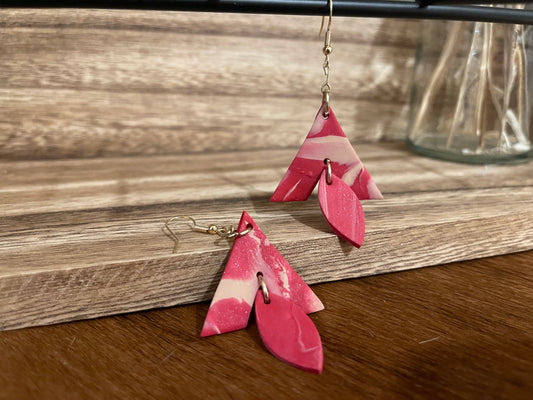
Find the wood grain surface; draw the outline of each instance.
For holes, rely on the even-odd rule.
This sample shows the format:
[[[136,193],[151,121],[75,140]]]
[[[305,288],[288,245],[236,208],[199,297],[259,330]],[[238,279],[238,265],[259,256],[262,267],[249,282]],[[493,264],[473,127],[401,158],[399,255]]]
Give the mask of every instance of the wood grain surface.
[[[178,254],[171,255],[172,243],[162,230],[164,220],[178,213],[193,215],[204,223],[235,224],[243,209],[250,212],[275,245],[308,283],[317,283],[530,249],[533,245],[532,173],[530,165],[507,167],[468,167],[423,159],[407,152],[401,145],[383,140],[404,137],[413,63],[418,34],[417,22],[367,19],[335,18],[333,29],[332,83],[335,113],[387,199],[365,203],[368,233],[362,251],[357,251],[334,237],[321,215],[315,196],[304,204],[271,204],[267,201],[308,130],[319,105],[322,79],[322,40],[317,34],[320,18],[99,10],[0,10],[0,329],[10,329],[205,300],[211,297],[231,244],[188,233],[186,226],[178,226],[182,243]]]
[[[321,334],[325,355],[324,373],[319,376],[305,373],[280,362],[268,353],[262,344],[254,320],[243,330],[209,338],[200,338],[199,333],[208,308],[206,303],[79,322],[5,332],[0,332],[0,398],[5,399],[178,399],[380,399],[473,399],[530,400],[533,392],[533,321],[531,311],[533,304],[533,252],[528,252],[405,272],[318,285],[312,287],[325,304],[326,310],[310,315]]]
[[[0,157],[7,159],[69,158],[246,150],[298,146],[313,120],[308,115],[317,112],[321,101],[320,86],[323,80],[323,39],[318,36],[320,17],[314,17],[91,10],[0,10]],[[332,105],[338,114],[343,113],[346,133],[354,141],[374,142],[384,138],[396,138],[405,136],[407,109],[418,28],[417,22],[351,18],[336,18],[332,29],[334,53],[331,62]]]
[[[0,190],[3,210],[0,220],[0,329],[8,329],[207,300],[212,296],[231,246],[230,242],[191,232],[186,224],[174,225],[181,241],[178,253],[172,254],[173,242],[162,229],[165,221],[176,214],[193,215],[202,224],[236,224],[243,209],[249,211],[269,238],[307,283],[316,283],[413,268],[530,249],[533,245],[533,177],[530,164],[511,166],[468,166],[426,159],[410,153],[399,144],[381,144],[357,145],[358,151],[385,196],[385,200],[364,202],[367,230],[365,243],[360,251],[339,240],[331,231],[321,214],[316,195],[304,203],[270,203],[269,198],[297,149],[174,156],[103,158],[93,159],[2,162],[3,186]]]

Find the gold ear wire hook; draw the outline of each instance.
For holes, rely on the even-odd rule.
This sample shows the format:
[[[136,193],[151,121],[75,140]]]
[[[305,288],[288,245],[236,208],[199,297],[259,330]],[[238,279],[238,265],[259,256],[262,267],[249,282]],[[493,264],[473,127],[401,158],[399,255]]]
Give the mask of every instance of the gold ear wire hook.
[[[174,240],[175,244],[173,251],[173,254],[177,252],[178,245],[179,243],[179,239],[175,232],[170,228],[169,224],[174,221],[180,219],[189,219],[192,223],[191,229],[194,231],[211,234],[216,234],[221,237],[230,238],[243,236],[253,230],[253,228],[251,225],[239,233],[233,226],[225,227],[219,227],[216,225],[212,224],[207,227],[199,226],[194,218],[190,216],[175,216],[168,219],[165,223],[165,227],[169,233],[171,238]]]
[[[332,52],[331,41],[331,29],[333,9],[333,0],[328,0],[329,10],[329,18],[324,41],[323,53],[325,56],[325,60],[323,65],[323,69],[325,74],[325,80],[321,87],[322,96],[322,100],[324,104],[324,108],[323,117],[326,118],[329,116],[329,104],[331,87],[329,83],[330,70],[329,63],[329,57]],[[323,30],[325,20],[325,16],[323,16],[319,35],[321,35]]]
[[[175,244],[173,251],[175,254],[179,243],[179,240],[176,234],[170,229],[169,224],[170,223],[175,220],[179,218],[181,218],[177,216],[176,216],[169,219],[165,222],[165,227],[169,233],[170,237],[174,240]]]
[[[165,227],[167,230],[170,236],[174,241],[175,245],[173,249],[173,253],[177,253],[177,248],[179,244],[179,239],[175,232],[170,228],[169,224],[174,221],[180,219],[189,219],[193,224],[192,228],[193,230],[197,226],[196,222],[193,217],[185,216],[176,216],[169,218],[165,223]]]
[[[189,219],[192,223],[191,229],[195,231],[205,233],[216,234],[218,230],[218,227],[214,225],[210,225],[209,227],[204,227],[197,225],[196,221],[193,217],[187,216],[175,216],[168,219],[165,223],[165,227],[169,233],[172,239],[174,240],[175,244],[173,251],[173,253],[176,253],[179,242],[179,239],[174,231],[170,228],[169,224],[174,221],[180,219]]]
[[[329,18],[327,27],[326,31],[330,31],[331,24],[332,20],[333,6],[332,0],[328,0],[329,12]],[[325,16],[322,16],[322,20],[320,29],[319,34],[320,37],[322,34],[325,20]]]

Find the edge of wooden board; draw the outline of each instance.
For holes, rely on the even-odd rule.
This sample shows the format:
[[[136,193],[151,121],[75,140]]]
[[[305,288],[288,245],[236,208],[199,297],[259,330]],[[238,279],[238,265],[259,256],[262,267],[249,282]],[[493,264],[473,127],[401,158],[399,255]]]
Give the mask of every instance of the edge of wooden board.
[[[399,195],[403,200],[379,212],[379,204],[372,204],[368,213],[373,220],[362,248],[358,250],[341,241],[333,234],[321,232],[308,240],[302,235],[295,239],[286,239],[273,243],[307,283],[311,284],[405,270],[533,249],[533,203],[524,199],[533,197],[533,187],[525,187],[505,194],[505,201],[495,203],[499,188],[459,192],[463,195],[474,192],[467,205],[462,205],[462,195],[446,195],[446,191],[434,193],[434,201],[426,191],[425,200],[405,211],[401,211],[401,203],[417,199],[417,193]],[[229,253],[226,247],[214,246],[208,250],[190,251],[180,254],[104,263],[100,264],[0,277],[0,331],[110,315],[208,300],[214,292]],[[447,218],[430,224],[409,224],[408,221],[416,221],[417,210],[431,209],[441,198],[448,203],[441,212],[447,214]],[[312,222],[306,229],[311,233],[321,217],[320,212],[306,205],[303,213],[292,224],[301,225],[302,216]],[[396,212],[404,212],[402,220],[408,222],[401,226],[397,223],[388,224]],[[476,216],[475,204],[481,207],[492,207],[493,215],[483,214]],[[272,215],[267,225],[276,225],[276,220],[287,221],[280,216]]]

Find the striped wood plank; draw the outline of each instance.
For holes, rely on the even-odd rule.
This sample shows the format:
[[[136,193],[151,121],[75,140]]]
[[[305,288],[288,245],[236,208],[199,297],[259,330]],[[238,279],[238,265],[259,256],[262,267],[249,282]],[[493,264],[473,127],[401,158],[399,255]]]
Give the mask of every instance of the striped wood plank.
[[[236,224],[242,209],[248,210],[270,239],[296,270],[309,284],[395,271],[529,249],[533,247],[533,178],[530,165],[490,167],[467,166],[421,158],[408,152],[399,144],[364,144],[356,147],[385,196],[385,200],[364,202],[368,233],[360,251],[340,241],[331,232],[320,212],[316,196],[304,203],[269,203],[268,199],[296,149],[173,156],[129,157],[102,159],[1,162],[0,167],[4,179],[0,192],[2,208],[0,225],[0,329],[9,329],[194,302],[209,299],[221,274],[230,246],[229,242],[189,231],[186,225],[177,225],[181,240],[180,252],[171,255],[173,244],[162,230],[164,221],[175,213],[197,216],[201,223]]]
[[[87,10],[0,10],[0,157],[14,159],[67,158],[244,150],[297,146],[307,131],[320,105],[320,86],[323,80],[322,38],[317,36],[320,18],[310,17]],[[332,103],[350,140],[371,142],[405,135],[408,102],[418,25],[415,21],[338,18],[334,23],[332,66]]]

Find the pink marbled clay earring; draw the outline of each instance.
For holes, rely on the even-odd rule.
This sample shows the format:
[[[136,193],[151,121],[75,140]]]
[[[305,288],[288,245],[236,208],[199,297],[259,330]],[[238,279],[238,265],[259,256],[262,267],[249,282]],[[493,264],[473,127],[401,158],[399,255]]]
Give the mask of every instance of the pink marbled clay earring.
[[[329,225],[337,235],[355,246],[360,247],[364,241],[365,225],[364,212],[359,200],[370,199],[382,199],[382,195],[345,135],[329,105],[329,96],[331,89],[329,82],[329,57],[332,51],[331,36],[332,0],[329,1],[330,13],[323,51],[325,56],[324,69],[326,79],[322,86],[323,103],[305,140],[271,198],[274,202],[307,200],[319,180],[319,201],[321,209]]]
[[[363,244],[365,229],[365,222],[363,209],[359,200],[372,199],[382,199],[381,193],[344,134],[330,107],[328,117],[324,116],[324,110],[327,105],[325,102],[316,117],[313,125],[304,142],[271,198],[273,202],[290,201],[304,201],[308,198],[319,180],[319,191],[318,196],[321,209],[328,223],[334,232],[340,237],[359,248]]]
[[[177,245],[178,239],[168,224],[178,218],[188,218],[193,222],[193,230],[235,239],[227,264],[211,303],[201,333],[202,337],[243,329],[247,326],[252,307],[255,303],[256,322],[265,347],[279,359],[295,367],[317,374],[322,372],[323,354],[320,336],[314,324],[307,314],[322,310],[324,305],[269,241],[248,213],[244,211],[237,229],[213,226],[203,227],[198,226],[192,217],[172,217],[165,225]]]

